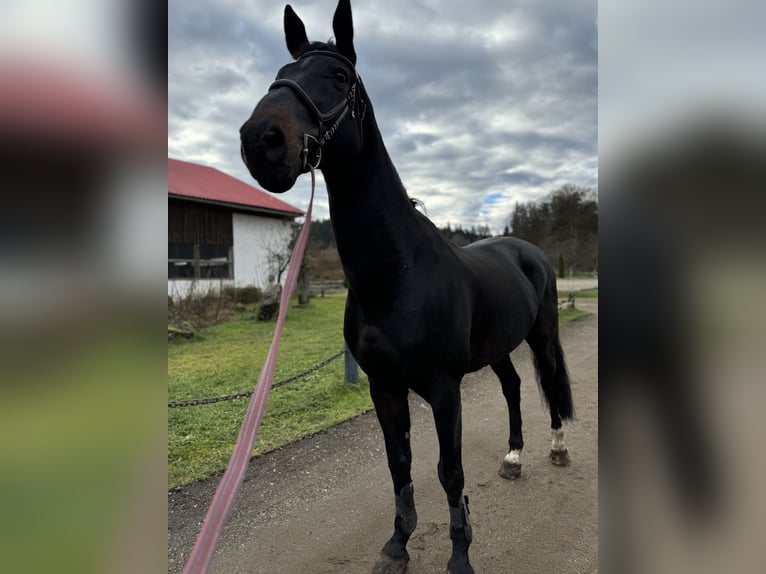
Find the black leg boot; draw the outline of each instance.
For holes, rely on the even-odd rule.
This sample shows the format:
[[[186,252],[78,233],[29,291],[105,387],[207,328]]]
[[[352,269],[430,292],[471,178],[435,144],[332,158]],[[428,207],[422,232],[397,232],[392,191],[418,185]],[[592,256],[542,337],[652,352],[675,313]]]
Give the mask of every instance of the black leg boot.
[[[380,558],[373,569],[373,574],[399,574],[405,572],[409,557],[405,546],[417,525],[417,515],[414,503],[414,491],[412,482],[403,487],[399,494],[395,496],[396,514],[394,525],[394,533],[390,539],[383,547]]]
[[[450,514],[450,537],[452,541],[452,555],[448,564],[448,572],[451,574],[475,574],[473,569],[469,562],[468,553],[468,548],[472,540],[472,530],[469,518],[468,503],[468,498],[465,496],[458,507],[449,506]]]

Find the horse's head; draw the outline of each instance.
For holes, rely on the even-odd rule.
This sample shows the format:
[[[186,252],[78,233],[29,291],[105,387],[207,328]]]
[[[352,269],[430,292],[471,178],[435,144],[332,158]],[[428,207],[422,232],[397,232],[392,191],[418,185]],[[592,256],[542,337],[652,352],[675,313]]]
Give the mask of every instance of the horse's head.
[[[288,4],[284,10],[284,24],[287,47],[294,60],[280,69],[268,92],[256,106],[251,116],[240,129],[242,157],[252,176],[268,191],[281,193],[290,189],[300,174],[322,162],[335,161],[339,158],[353,159],[361,148],[361,123],[366,107],[362,97],[363,88],[355,69],[356,57],[353,45],[353,25],[349,0],[340,0],[333,19],[335,45],[308,41],[304,24]]]

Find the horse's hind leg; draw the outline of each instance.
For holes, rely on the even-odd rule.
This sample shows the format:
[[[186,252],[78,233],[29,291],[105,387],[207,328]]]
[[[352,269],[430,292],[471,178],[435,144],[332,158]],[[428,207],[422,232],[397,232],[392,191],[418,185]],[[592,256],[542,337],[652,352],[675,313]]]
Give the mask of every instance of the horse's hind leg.
[[[562,419],[572,419],[574,412],[571,395],[570,383],[558,334],[557,318],[554,314],[554,322],[547,328],[540,328],[538,323],[527,339],[534,356],[539,378],[540,384],[550,409],[552,436],[550,459],[553,464],[563,466],[569,464],[569,453],[564,441],[564,432],[562,426]]]
[[[557,466],[567,466],[570,462],[568,450],[564,442],[564,432],[562,427],[554,428],[553,425],[557,423],[552,422],[552,437],[551,450],[549,456],[552,463]],[[559,425],[561,424],[559,420]]]
[[[413,488],[411,476],[410,421],[407,393],[391,393],[383,389],[376,381],[370,380],[370,392],[384,437],[388,462],[394,486],[396,513],[394,523],[394,533],[382,549],[380,557],[373,569],[373,574],[401,574],[406,570],[409,557],[406,549],[406,545],[417,524],[417,516],[414,503]]]
[[[520,408],[520,379],[508,355],[507,356],[491,365],[492,369],[500,380],[502,388],[508,407],[510,428],[509,441],[509,452],[504,458],[499,473],[501,477],[508,479],[515,479],[521,476],[521,468],[520,455],[523,447],[522,422]]]

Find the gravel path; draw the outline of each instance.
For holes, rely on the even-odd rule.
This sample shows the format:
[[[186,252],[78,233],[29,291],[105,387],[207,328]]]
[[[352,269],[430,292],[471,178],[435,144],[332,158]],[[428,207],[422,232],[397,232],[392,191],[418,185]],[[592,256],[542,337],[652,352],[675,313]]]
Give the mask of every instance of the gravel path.
[[[572,463],[569,467],[554,467],[547,461],[550,444],[549,418],[535,384],[531,359],[526,345],[514,352],[514,363],[522,379],[522,412],[525,443],[522,477],[516,481],[501,479],[497,472],[507,447],[507,411],[499,383],[489,368],[466,376],[462,386],[463,410],[463,455],[474,537],[469,556],[478,574],[524,573],[539,574],[566,572],[570,574],[597,572],[598,552],[597,468],[598,398],[597,379],[598,337],[597,300],[578,299],[577,306],[594,313],[563,326],[562,337],[572,381],[577,420],[564,426]],[[219,574],[365,574],[370,572],[381,547],[393,530],[393,493],[381,434],[373,412],[253,460],[236,505],[223,534],[211,572]],[[437,477],[438,448],[430,407],[411,393],[413,477],[419,522],[408,547],[411,558],[408,574],[444,573],[450,550],[447,503]],[[219,476],[168,494],[168,572],[181,572],[198,533]]]

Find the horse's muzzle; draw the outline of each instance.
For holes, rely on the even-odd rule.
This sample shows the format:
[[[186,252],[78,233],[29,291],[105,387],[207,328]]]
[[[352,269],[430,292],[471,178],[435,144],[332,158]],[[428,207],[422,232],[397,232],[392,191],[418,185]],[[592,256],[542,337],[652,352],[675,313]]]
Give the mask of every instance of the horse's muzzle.
[[[240,129],[241,155],[244,162],[253,178],[269,191],[275,193],[283,193],[292,187],[298,174],[294,174],[287,157],[288,153],[287,139],[283,131],[275,124],[270,122],[254,124],[249,119]]]

